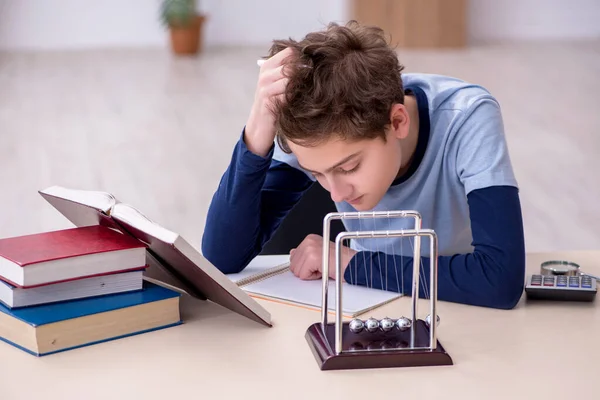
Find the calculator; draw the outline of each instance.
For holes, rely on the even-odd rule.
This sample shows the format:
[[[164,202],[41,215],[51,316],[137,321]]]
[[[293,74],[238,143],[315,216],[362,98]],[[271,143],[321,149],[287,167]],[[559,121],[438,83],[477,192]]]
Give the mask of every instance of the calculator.
[[[566,301],[586,301],[590,302],[594,300],[597,292],[597,281],[589,276],[583,275],[576,276],[558,275],[548,275],[534,274],[527,278],[525,289],[527,299]]]

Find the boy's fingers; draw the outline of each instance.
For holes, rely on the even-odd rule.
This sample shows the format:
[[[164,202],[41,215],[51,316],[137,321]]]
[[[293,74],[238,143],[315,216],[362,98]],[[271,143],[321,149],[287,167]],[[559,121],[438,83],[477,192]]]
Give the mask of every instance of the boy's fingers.
[[[294,51],[292,48],[288,47],[283,50],[277,53],[272,57],[265,62],[265,64],[278,65],[282,63],[286,58],[292,55],[293,55]]]
[[[290,269],[291,269],[293,273],[293,269],[294,270],[296,265],[295,264],[295,259],[296,249],[292,249],[290,252]]]
[[[304,272],[304,255],[302,254],[300,254],[295,261],[297,266],[297,274],[300,278]]]
[[[264,84],[269,84],[277,81],[281,79],[285,78],[283,71],[284,66],[278,66],[278,67],[262,72],[261,73],[260,81]]]
[[[288,78],[278,80],[270,85],[269,92],[271,96],[276,96],[284,94],[289,80]]]
[[[302,269],[299,275],[300,275],[301,279],[303,279],[307,280],[311,278],[313,276],[314,272],[309,264],[305,263],[302,265]]]
[[[294,54],[294,50],[291,48],[286,48],[265,61],[260,68],[262,72],[262,70],[266,70],[273,69],[276,67],[283,66],[285,63],[286,59]]]

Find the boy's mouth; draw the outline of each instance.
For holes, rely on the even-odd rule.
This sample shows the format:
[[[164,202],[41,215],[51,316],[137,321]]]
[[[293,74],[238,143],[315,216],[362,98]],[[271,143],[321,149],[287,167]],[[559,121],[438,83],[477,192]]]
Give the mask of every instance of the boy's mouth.
[[[362,195],[354,199],[348,201],[349,204],[360,204],[361,201],[364,195]]]

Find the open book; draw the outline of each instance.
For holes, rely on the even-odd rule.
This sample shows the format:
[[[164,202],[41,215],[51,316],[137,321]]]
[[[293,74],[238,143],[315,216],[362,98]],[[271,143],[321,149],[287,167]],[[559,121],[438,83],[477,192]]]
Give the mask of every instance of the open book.
[[[294,275],[289,269],[289,255],[261,255],[252,260],[244,270],[239,273],[226,275],[245,291],[254,297],[283,302],[320,310],[322,305],[322,280],[302,280]],[[342,283],[342,313],[347,317],[355,317],[388,303],[400,297],[398,293],[344,283]],[[335,281],[330,278],[328,293],[328,311],[334,311],[336,302]]]
[[[233,311],[265,325],[271,326],[271,316],[269,312],[207,260],[181,236],[162,227],[149,219],[133,207],[119,201],[112,195],[104,192],[70,189],[58,186],[53,186],[40,191],[41,196],[45,199],[76,226],[104,225],[133,236],[147,245],[147,262],[149,266],[144,274],[148,278],[158,280],[200,299],[208,299]]]

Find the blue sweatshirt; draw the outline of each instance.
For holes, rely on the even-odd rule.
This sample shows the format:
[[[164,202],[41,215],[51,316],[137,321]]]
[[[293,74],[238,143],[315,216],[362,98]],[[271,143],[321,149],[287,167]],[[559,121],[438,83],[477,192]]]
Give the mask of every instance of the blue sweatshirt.
[[[448,77],[420,74],[404,74],[403,79],[407,92],[415,95],[419,109],[419,136],[415,156],[408,172],[394,182],[375,210],[418,210],[423,218],[422,227],[434,229],[438,237],[438,299],[479,306],[507,309],[513,308],[521,298],[525,276],[525,254],[522,218],[517,184],[512,169],[505,140],[500,107],[494,98],[483,88]],[[312,184],[318,184],[309,172],[302,170],[293,154],[285,154],[275,143],[269,154],[264,158],[251,153],[245,145],[242,134],[209,208],[201,249],[205,257],[224,273],[238,273],[259,253],[290,210]],[[400,238],[362,239],[353,242],[352,247],[359,252],[352,259],[345,273],[344,279],[350,283],[410,294],[412,278],[412,250],[405,245],[400,253]],[[343,220],[347,230],[412,229],[415,221],[406,219]],[[424,237],[421,241],[422,270],[419,296],[429,298],[429,242]],[[355,211],[348,203],[335,203],[338,211]]]

